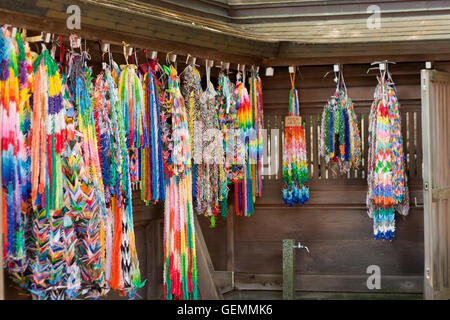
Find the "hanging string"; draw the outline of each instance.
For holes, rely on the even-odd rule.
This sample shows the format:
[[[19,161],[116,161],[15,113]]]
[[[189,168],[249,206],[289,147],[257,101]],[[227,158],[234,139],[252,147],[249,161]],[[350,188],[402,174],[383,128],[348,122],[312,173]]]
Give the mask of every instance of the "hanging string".
[[[291,86],[289,101],[288,116],[285,121],[285,129],[283,151],[283,183],[282,196],[284,203],[290,206],[299,204],[304,205],[309,199],[308,174],[308,167],[306,151],[305,135],[305,131],[300,114],[299,109],[298,92],[295,88],[295,69],[294,73],[290,74]]]

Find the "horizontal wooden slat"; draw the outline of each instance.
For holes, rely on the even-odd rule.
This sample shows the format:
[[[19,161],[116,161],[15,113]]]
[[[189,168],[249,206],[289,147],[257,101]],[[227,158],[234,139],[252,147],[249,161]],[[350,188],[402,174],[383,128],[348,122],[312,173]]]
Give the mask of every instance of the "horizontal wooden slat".
[[[413,293],[360,293],[338,292],[320,292],[316,291],[308,292],[297,291],[295,295],[295,300],[423,300],[423,294]],[[226,300],[282,300],[282,291],[252,290],[245,290],[243,291],[234,291],[230,292],[225,295]]]
[[[343,204],[355,204],[366,205],[367,185],[365,179],[350,179],[344,178],[342,179],[333,179],[327,182],[317,181],[313,184],[310,185],[310,201],[304,206],[322,204],[334,205]],[[274,181],[264,180],[263,185],[263,190],[264,196],[257,199],[257,205],[272,204],[283,204],[281,192],[282,188],[282,180]],[[413,185],[410,183],[411,188],[410,193],[410,202],[414,204],[414,198],[416,198],[418,204],[423,203],[423,192],[420,185]],[[339,181],[338,183],[333,185],[333,181]]]
[[[367,267],[371,265],[378,265],[381,269],[382,274],[389,274],[418,275],[423,273],[424,263],[423,259],[424,253],[423,241],[418,239],[414,241],[401,241],[400,237],[392,242],[369,240],[361,240],[357,241],[349,240],[338,241],[326,240],[305,241],[301,243],[309,247],[310,255],[304,250],[296,252],[296,272],[302,274],[360,274],[365,273]],[[235,271],[249,273],[282,273],[282,249],[281,242],[265,241],[237,241],[235,247],[236,256],[235,261]]]
[[[289,209],[272,207],[268,208],[258,207],[255,215],[250,218],[240,217],[235,217],[235,241],[280,241],[284,239],[295,239],[314,242],[325,240],[333,241],[344,240],[373,240],[373,220],[367,215],[367,211],[363,209],[342,209],[338,207],[318,208],[305,206]],[[396,238],[400,241],[414,241],[423,237],[423,210],[419,208],[412,208],[407,218],[396,215]]]
[[[375,292],[380,293],[385,292],[408,293],[421,293],[423,290],[423,284],[424,280],[422,275],[382,275],[381,285],[381,289],[371,290],[367,288],[367,279],[371,274],[349,275],[307,275],[297,274],[295,278],[295,287],[297,291],[344,292]],[[282,283],[283,279],[281,274],[259,274],[235,273],[235,286],[236,290],[282,290]]]

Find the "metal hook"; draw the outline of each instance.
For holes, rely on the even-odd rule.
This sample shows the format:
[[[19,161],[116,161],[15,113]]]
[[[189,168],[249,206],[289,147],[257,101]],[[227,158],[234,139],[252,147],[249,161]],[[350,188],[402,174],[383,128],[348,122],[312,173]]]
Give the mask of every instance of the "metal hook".
[[[414,197],[414,201],[415,207],[419,208],[423,208],[425,206],[423,205],[418,205],[417,202],[417,197]]]

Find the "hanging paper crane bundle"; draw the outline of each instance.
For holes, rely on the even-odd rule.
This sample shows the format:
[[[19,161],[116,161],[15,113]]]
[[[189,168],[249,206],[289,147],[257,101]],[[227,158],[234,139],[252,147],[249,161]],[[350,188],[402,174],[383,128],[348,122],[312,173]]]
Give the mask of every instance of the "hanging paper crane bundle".
[[[127,145],[130,151],[130,160],[131,182],[135,184],[140,181],[139,154],[139,149],[149,147],[149,142],[146,118],[144,105],[145,101],[144,92],[142,83],[137,74],[135,65],[126,65],[122,67],[122,71],[120,74],[118,86],[123,115],[124,115],[125,127],[127,135]]]
[[[295,74],[290,74],[292,87],[290,92],[288,116],[285,121],[285,129],[283,151],[283,183],[282,196],[284,203],[290,206],[299,204],[302,205],[309,201],[308,172],[308,167],[306,151],[305,135],[305,131],[299,111],[298,91],[294,88],[295,82]]]
[[[189,133],[188,118],[183,97],[180,90],[179,79],[176,69],[172,65],[163,67],[168,78],[167,105],[170,114],[171,138],[166,140],[173,146],[166,149],[169,150],[166,183],[166,197],[164,213],[164,298],[169,300],[188,299],[198,299],[194,219],[192,198],[191,145]]]
[[[141,183],[142,181],[141,197],[146,203],[160,201],[165,199],[164,179],[163,158],[161,140],[160,110],[157,84],[159,81],[156,75],[158,71],[158,67],[156,59],[151,61],[140,67],[144,74],[143,83],[144,96],[145,100],[144,107],[145,121],[147,124],[147,134],[149,142],[148,147],[143,148],[141,154]]]
[[[361,139],[357,119],[352,102],[348,95],[342,73],[341,71],[335,80],[337,85],[335,93],[325,106],[322,114],[321,125],[320,150],[322,157],[329,166],[334,170],[333,165],[337,165],[338,169],[341,174],[347,174],[351,168],[357,168],[361,162]]]
[[[374,223],[374,239],[393,240],[395,233],[395,211],[407,216],[409,209],[409,200],[406,180],[405,161],[403,150],[403,141],[401,133],[399,106],[394,86],[389,72],[385,71],[379,79],[379,84],[376,89],[369,119],[368,183],[369,187],[367,202],[369,209],[369,216],[373,217]]]
[[[24,43],[20,34],[17,34],[15,39],[9,38],[6,30],[2,30],[3,35],[0,41],[0,45],[3,50],[0,53],[0,98],[1,140],[3,209],[2,207],[4,253],[0,253],[4,256],[5,265],[13,276],[13,280],[20,286],[25,288],[28,284],[24,273],[28,265],[26,254],[26,242],[30,234],[29,213],[30,175],[30,138],[31,112],[29,100],[32,81],[32,62],[28,44]]]
[[[237,164],[237,144],[239,137],[239,126],[237,122],[237,117],[235,97],[235,86],[222,69],[219,74],[217,94],[216,98],[217,104],[217,111],[219,126],[222,133],[223,143],[223,147],[225,158],[225,162],[223,168],[220,172],[220,193],[219,198],[222,217],[227,217],[227,203],[229,191],[228,184],[238,179],[235,175],[236,172],[241,172]]]

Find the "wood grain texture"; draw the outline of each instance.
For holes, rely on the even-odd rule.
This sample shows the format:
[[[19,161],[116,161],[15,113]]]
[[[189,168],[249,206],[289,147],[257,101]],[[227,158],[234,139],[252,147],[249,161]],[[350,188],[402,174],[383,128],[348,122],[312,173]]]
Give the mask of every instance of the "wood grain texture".
[[[374,292],[374,290],[367,289],[367,279],[370,274],[362,275],[304,275],[300,274],[296,276],[295,290],[297,291],[344,292]],[[281,274],[260,274],[238,273],[235,276],[235,284],[236,290],[261,290],[274,291],[281,290],[283,280]],[[423,289],[423,276],[397,275],[382,276],[381,289],[375,291],[377,292],[416,293],[422,293]]]

